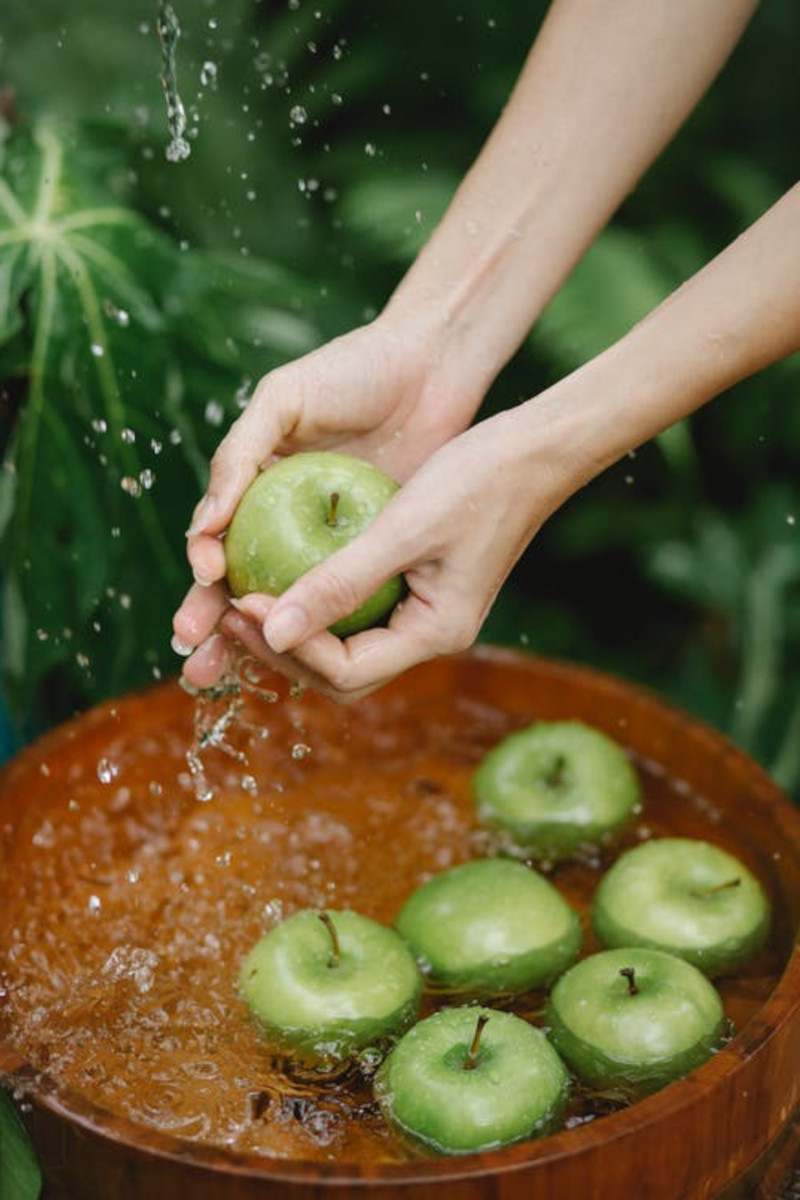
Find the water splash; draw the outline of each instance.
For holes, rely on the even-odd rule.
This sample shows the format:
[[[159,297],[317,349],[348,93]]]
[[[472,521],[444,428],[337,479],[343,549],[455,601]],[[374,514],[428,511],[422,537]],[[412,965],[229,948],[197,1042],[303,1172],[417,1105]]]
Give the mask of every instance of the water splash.
[[[278,701],[278,693],[262,686],[253,661],[243,655],[216,687],[195,691],[182,684],[195,695],[192,742],[186,752],[186,760],[196,798],[204,804],[214,799],[215,791],[206,772],[205,753],[216,750],[246,767],[250,764],[247,753],[233,742],[232,735],[239,733],[264,738],[270,735],[266,725],[254,725],[244,719],[242,712],[247,696],[255,696],[268,704]],[[250,794],[257,794],[258,780],[246,770],[241,777],[242,788]]]
[[[187,122],[185,108],[179,93],[177,83],[176,47],[180,34],[180,27],[177,16],[171,4],[161,0],[157,22],[157,29],[162,51],[162,69],[161,80],[166,102],[168,127],[171,139],[165,150],[165,157],[172,162],[184,161],[190,155],[191,147],[185,136]]]

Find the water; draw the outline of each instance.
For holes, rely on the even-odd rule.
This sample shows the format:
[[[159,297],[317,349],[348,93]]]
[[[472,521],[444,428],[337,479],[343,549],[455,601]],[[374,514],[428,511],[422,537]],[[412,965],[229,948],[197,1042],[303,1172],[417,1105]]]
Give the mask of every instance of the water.
[[[192,740],[186,752],[186,760],[197,800],[209,803],[216,793],[209,781],[206,765],[207,755],[216,751],[227,756],[247,769],[249,759],[244,745],[249,736],[264,740],[269,736],[269,729],[265,722],[266,713],[262,712],[257,723],[246,719],[243,710],[248,697],[269,706],[278,700],[278,693],[262,684],[257,665],[246,656],[239,656],[227,675],[215,686],[197,691],[186,687],[195,697]],[[246,769],[240,776],[241,787],[252,795],[258,792],[258,782],[256,777]]]
[[[198,702],[172,687],[118,704],[119,713],[49,748],[45,775],[36,763],[5,790],[0,810],[15,813],[15,829],[1,840],[0,908],[4,929],[0,959],[1,1020],[12,1023],[18,1048],[34,1068],[107,1109],[179,1138],[268,1156],[313,1161],[399,1161],[418,1154],[386,1128],[372,1097],[371,1081],[379,1056],[368,1053],[332,1075],[293,1063],[263,1040],[235,990],[239,963],[255,941],[298,907],[351,907],[389,924],[412,889],[435,872],[487,850],[471,804],[469,779],[479,757],[511,727],[508,715],[468,696],[454,695],[447,705],[385,693],[349,711],[310,695],[267,692],[244,661],[230,690]],[[646,810],[628,839],[667,833],[711,837],[766,873],[714,807],[648,764],[641,764]],[[770,993],[785,956],[787,930],[778,926],[774,943],[723,990],[728,1014],[740,1028]],[[588,859],[553,867],[552,879],[568,901],[584,914],[606,861]],[[620,1106],[620,1098],[576,1089],[566,1124],[583,1125]],[[199,803],[185,751],[194,731],[213,803]],[[541,992],[504,1002],[536,1024],[542,1020]],[[314,753],[293,757],[302,729]],[[426,1012],[448,1000],[429,992]]]
[[[187,121],[185,108],[178,89],[177,78],[176,49],[180,33],[180,25],[176,14],[171,4],[160,0],[157,28],[162,54],[162,69],[161,80],[166,102],[167,120],[170,139],[165,151],[166,158],[173,163],[185,160],[190,155],[191,147],[185,136]]]

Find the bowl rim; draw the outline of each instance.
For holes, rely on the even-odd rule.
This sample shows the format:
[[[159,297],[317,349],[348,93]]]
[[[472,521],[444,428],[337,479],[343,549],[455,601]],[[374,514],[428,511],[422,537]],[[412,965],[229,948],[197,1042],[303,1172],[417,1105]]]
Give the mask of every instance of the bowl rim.
[[[186,1166],[265,1182],[296,1184],[314,1179],[316,1186],[347,1187],[353,1190],[397,1184],[456,1182],[546,1165],[624,1140],[648,1126],[703,1103],[722,1081],[736,1082],[759,1047],[784,1033],[800,1009],[800,922],[789,957],[776,986],[756,1014],[712,1058],[688,1076],[631,1105],[583,1125],[505,1147],[461,1155],[413,1158],[405,1161],[370,1164],[354,1161],[327,1163],[314,1160],[274,1158],[193,1141],[137,1123],[101,1107],[85,1097],[64,1091],[45,1073],[34,1072],[9,1043],[0,1037],[0,1085],[89,1135],[139,1153]],[[620,701],[634,702],[666,724],[679,724],[683,735],[702,742],[729,763],[736,764],[747,776],[752,802],[767,805],[782,834],[800,850],[800,811],[764,768],[719,731],[643,685],[588,665],[483,643],[450,658],[454,661],[520,668],[584,684]],[[18,752],[0,771],[0,784],[12,764],[22,764],[41,753],[51,738],[82,727],[87,720],[107,715],[126,701],[176,686],[174,678],[113,700],[104,701],[45,734]]]

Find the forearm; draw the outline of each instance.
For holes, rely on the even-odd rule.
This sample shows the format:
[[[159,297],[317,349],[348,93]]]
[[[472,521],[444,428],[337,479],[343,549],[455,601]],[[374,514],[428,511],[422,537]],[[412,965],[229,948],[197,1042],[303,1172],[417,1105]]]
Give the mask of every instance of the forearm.
[[[531,422],[539,434],[544,416],[558,473],[568,494],[637,446],[746,377],[800,349],[800,183],[742,235],[614,345],[518,411],[521,423]]]
[[[408,315],[436,330],[443,352],[488,386],[602,226],[690,112],[725,61],[756,6],[755,0],[554,0],[505,111],[436,230],[388,304],[387,314],[401,321]]]

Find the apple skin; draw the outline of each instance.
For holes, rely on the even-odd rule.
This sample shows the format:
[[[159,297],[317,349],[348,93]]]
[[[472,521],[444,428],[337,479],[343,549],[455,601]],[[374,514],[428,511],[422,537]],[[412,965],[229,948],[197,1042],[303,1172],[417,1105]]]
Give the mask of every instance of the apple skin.
[[[507,736],[484,756],[473,775],[473,793],[480,818],[489,824],[509,831],[518,846],[540,860],[557,861],[571,856],[588,847],[600,847],[609,843],[641,808],[641,790],[638,775],[624,750],[608,736],[579,721],[540,721]]]
[[[576,960],[581,944],[580,919],[548,880],[516,860],[497,858],[470,861],[434,876],[409,896],[394,925],[411,947],[424,974],[435,986],[471,996],[510,995],[547,984]]]
[[[493,1149],[551,1131],[563,1113],[569,1094],[569,1073],[543,1032],[512,1013],[471,1006],[445,1008],[416,1024],[394,1046],[376,1074],[375,1093],[387,1120],[411,1138],[442,1154],[459,1154]],[[474,1069],[464,1068],[479,1016],[486,1016]]]
[[[719,976],[740,967],[762,947],[769,933],[771,917],[770,904],[759,881],[736,857],[706,841],[678,837],[654,839],[623,853],[604,875],[594,896],[591,917],[593,928],[605,947],[651,946],[680,956],[710,976]],[[735,879],[739,881],[734,887],[721,886]]]
[[[340,952],[338,965],[332,966],[332,939],[317,910],[303,909],[295,913],[264,936],[245,957],[239,973],[239,992],[268,1038],[274,1044],[312,1062],[340,1062],[359,1050],[406,1029],[419,1014],[423,982],[412,954],[394,930],[350,910],[327,912],[338,936]]]
[[[560,978],[552,990],[544,1015],[553,1045],[579,1078],[594,1088],[614,1090],[630,1100],[648,1094],[685,1075],[708,1059],[722,1040],[728,1027],[719,995],[706,976],[684,960],[657,950],[637,947],[601,951],[580,961]],[[633,968],[638,994],[630,995],[628,979],[620,972]]]
[[[238,597],[254,592],[280,596],[302,575],[347,544],[366,529],[398,490],[398,484],[370,463],[356,457],[331,451],[296,453],[269,466],[256,477],[241,498],[224,540],[228,583],[233,596]],[[384,583],[358,610],[331,625],[331,632],[342,638],[380,623],[404,594],[404,581],[398,576]],[[332,495],[338,495],[335,523],[329,523]]]

